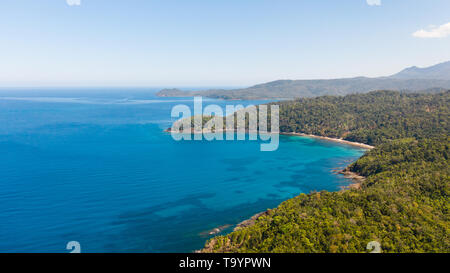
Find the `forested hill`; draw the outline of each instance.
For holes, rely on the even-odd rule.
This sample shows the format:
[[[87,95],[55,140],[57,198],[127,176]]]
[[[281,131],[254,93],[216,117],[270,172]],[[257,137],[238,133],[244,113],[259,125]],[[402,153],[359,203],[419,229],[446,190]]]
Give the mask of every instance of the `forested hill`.
[[[256,220],[254,225],[235,231],[228,235],[215,237],[208,241],[202,252],[369,252],[366,248],[370,241],[380,242],[382,252],[450,252],[450,177],[449,158],[450,154],[449,119],[449,92],[433,95],[399,94],[395,92],[382,91],[363,95],[354,95],[343,97],[324,97],[282,103],[281,114],[283,128],[331,136],[343,136],[377,146],[346,169],[366,177],[360,188],[336,192],[318,192],[300,195],[283,203]]]
[[[409,94],[390,91],[378,91],[365,94],[358,94],[341,97],[335,96],[326,96],[315,98],[276,103],[280,105],[280,131],[285,132],[295,132],[325,136],[365,143],[371,145],[376,145],[391,139],[410,137],[421,138],[433,135],[447,134],[450,128],[449,120],[450,91],[436,94]]]
[[[408,92],[415,92],[430,93],[446,89],[450,89],[450,61],[423,68],[413,67],[407,68],[392,76],[375,78],[361,77],[333,79],[319,80],[279,80],[252,86],[247,88],[227,90],[221,89],[214,89],[202,91],[184,91],[177,89],[164,89],[157,93],[158,96],[165,97],[178,97],[201,96],[220,99],[289,99],[315,97],[326,95],[344,95],[356,93],[365,93],[376,90],[392,90]]]
[[[359,190],[354,189],[340,192],[322,192],[300,195],[282,203],[277,209],[269,210],[268,214],[257,219],[254,225],[234,232],[226,236],[215,237],[208,242],[203,252],[367,252],[366,247],[369,242],[376,241],[380,243],[383,252],[450,252],[449,229],[449,180],[450,174],[448,163],[450,140],[444,137],[436,140],[423,140],[417,141],[412,139],[400,140],[387,143],[375,148],[352,165],[352,169],[366,174],[367,178]]]

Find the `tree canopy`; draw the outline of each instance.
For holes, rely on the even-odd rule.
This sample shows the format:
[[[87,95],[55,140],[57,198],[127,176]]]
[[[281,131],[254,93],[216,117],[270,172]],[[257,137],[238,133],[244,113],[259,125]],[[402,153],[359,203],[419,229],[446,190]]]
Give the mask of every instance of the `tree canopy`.
[[[336,192],[316,192],[301,195],[286,201],[257,219],[254,225],[235,231],[227,235],[212,238],[205,245],[204,252],[367,252],[366,245],[373,240],[379,242],[383,252],[450,252],[449,200],[450,186],[449,149],[450,145],[449,128],[449,92],[431,95],[419,94],[403,94],[386,90],[367,94],[339,97],[323,97],[285,102],[280,105],[281,130],[287,132],[293,131],[340,138],[377,145],[346,169],[366,177],[359,189],[352,189]]]

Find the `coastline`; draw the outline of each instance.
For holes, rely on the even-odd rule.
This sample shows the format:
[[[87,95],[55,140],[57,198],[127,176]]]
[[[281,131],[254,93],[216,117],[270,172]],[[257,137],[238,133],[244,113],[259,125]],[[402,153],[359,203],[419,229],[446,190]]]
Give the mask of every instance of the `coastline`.
[[[369,150],[376,147],[364,143],[354,142],[338,138],[334,138],[316,135],[302,133],[292,132],[279,132],[280,135],[314,138],[349,145]],[[347,185],[342,187],[341,190],[344,191],[353,189],[357,190],[361,189],[362,182],[366,179],[357,173],[349,171],[348,166],[344,169],[340,170],[333,170],[332,172],[337,175],[344,175],[345,179],[350,179],[352,182]],[[239,223],[234,227],[232,232],[234,232],[244,228],[252,226],[260,217],[268,215],[272,209],[267,209],[267,210],[257,213],[251,217]],[[211,133],[218,132],[236,132],[236,129],[226,128],[213,131],[209,130],[195,131],[192,127],[191,132],[193,134]],[[228,227],[231,225],[224,225],[226,226],[219,227],[207,232],[210,235],[216,235],[221,232],[224,228],[222,227]],[[209,250],[211,243],[207,246],[199,250],[193,251],[196,253],[202,253],[209,252]],[[168,128],[163,131],[167,133],[172,133],[171,128]],[[250,133],[247,129],[245,133]],[[212,241],[214,240],[214,237],[211,237]],[[180,133],[179,131],[174,133]]]
[[[192,128],[190,133],[193,134],[203,134],[218,133],[223,132],[221,133],[232,132],[238,133],[237,129],[233,129],[229,128],[213,130],[205,129],[200,130],[202,131],[198,131],[193,128]],[[190,134],[188,133],[177,131],[172,131],[171,128],[167,128],[169,129],[165,129],[163,132],[167,133],[184,134]],[[254,130],[250,131],[247,129],[245,129],[245,134],[253,133],[257,134],[259,132]],[[267,134],[276,134],[273,132],[267,132]]]
[[[335,174],[345,175],[343,176],[347,179],[351,179],[352,181],[353,182],[348,185],[344,186],[341,187],[342,190],[356,189],[360,189],[363,181],[366,179],[365,177],[360,175],[357,173],[350,171],[347,166],[346,168],[342,170],[334,171]]]
[[[344,175],[345,179],[350,179],[353,181],[350,184],[341,188],[341,191],[344,191],[353,189],[357,190],[361,189],[362,183],[366,178],[354,172],[349,171],[347,166],[345,169],[332,171],[337,175]],[[244,228],[248,227],[253,226],[260,217],[268,215],[272,209],[267,209],[267,210],[257,213],[251,217],[239,223],[234,227],[232,232],[238,231]],[[212,253],[212,247],[216,241],[215,237],[212,237],[208,245],[205,245],[202,249],[193,251],[196,253]],[[218,231],[216,234],[221,231],[219,226],[219,228],[214,229]],[[209,234],[212,235],[212,233]],[[366,145],[369,146],[371,145]]]
[[[340,138],[334,138],[316,135],[310,134],[301,133],[293,132],[279,132],[280,135],[293,136],[313,138],[339,143],[353,146],[369,150],[376,147],[367,144],[345,140]],[[346,186],[342,186],[342,190],[355,189],[361,189],[361,184],[366,178],[358,174],[350,171],[347,166],[344,170],[332,170],[336,174],[344,175],[344,177],[353,181],[353,182]],[[245,220],[238,224],[236,226],[235,230],[244,227],[252,225],[260,216],[267,214],[267,210],[254,215],[249,219]],[[212,133],[219,132],[236,132],[236,129],[226,128],[224,129],[219,129],[215,131],[208,130],[198,131],[191,129],[192,134]],[[163,131],[171,134],[172,132],[171,127]],[[245,133],[249,133],[248,129]]]
[[[337,175],[344,175],[345,178],[353,181],[351,183],[341,188],[341,191],[344,191],[353,189],[357,190],[361,189],[362,182],[367,178],[349,170],[348,165],[345,169],[339,170],[332,170]],[[362,143],[348,141],[341,139],[327,137],[308,134],[291,132],[293,133],[280,133],[281,135],[305,137],[316,138],[324,140],[346,144],[362,148],[369,150],[376,147]],[[267,209],[267,210],[257,213],[251,217],[239,223],[234,227],[233,232],[237,231],[244,228],[252,226],[260,217],[268,215],[272,209]],[[199,253],[210,253],[215,241],[213,236],[210,243],[201,249],[194,252]],[[167,130],[170,132],[170,129]]]
[[[292,132],[279,132],[280,135],[293,136],[307,137],[320,139],[339,143],[344,144],[351,145],[357,147],[363,148],[369,150],[375,148],[375,147],[367,144],[356,142],[346,140],[338,138],[334,138],[328,137],[309,134]],[[202,131],[196,131],[193,129],[191,129],[191,133],[194,134],[208,133],[225,132],[236,132],[236,129],[227,128],[225,129],[220,129],[212,131],[203,129]],[[164,130],[164,132],[168,133],[172,133],[172,132],[171,128],[169,128]],[[184,132],[179,132],[175,131],[175,133],[182,133]],[[249,133],[248,129],[244,132]],[[267,132],[270,133],[274,133],[272,132]],[[257,133],[257,130],[256,132],[253,133]]]
[[[370,150],[371,149],[375,148],[376,147],[367,144],[356,142],[354,142],[338,138],[334,138],[322,136],[300,133],[292,132],[290,133],[280,133],[280,135],[295,136],[307,137],[320,139],[345,144],[354,146]]]

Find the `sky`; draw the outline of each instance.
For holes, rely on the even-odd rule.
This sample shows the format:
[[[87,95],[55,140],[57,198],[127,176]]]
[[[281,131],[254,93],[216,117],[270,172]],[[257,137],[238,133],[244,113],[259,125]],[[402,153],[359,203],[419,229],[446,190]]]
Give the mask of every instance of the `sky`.
[[[375,77],[393,74],[409,66],[425,67],[450,60],[450,1],[442,0],[209,0],[0,0],[0,87],[67,86],[130,86],[161,87],[218,86],[245,86],[282,79],[322,79],[361,76]]]

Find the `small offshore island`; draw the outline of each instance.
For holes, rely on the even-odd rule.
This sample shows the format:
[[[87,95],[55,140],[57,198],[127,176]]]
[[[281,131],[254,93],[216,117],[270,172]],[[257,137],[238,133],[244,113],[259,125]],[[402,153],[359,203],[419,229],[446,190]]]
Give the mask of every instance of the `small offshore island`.
[[[377,91],[364,94],[354,94],[341,97],[328,96],[279,102],[280,108],[280,134],[313,137],[357,146],[368,150],[362,157],[342,170],[335,171],[358,181],[339,192],[316,192],[300,195],[284,202],[277,207],[258,214],[238,225],[231,234],[211,238],[200,252],[367,252],[366,246],[369,241],[380,242],[383,252],[446,252],[450,249],[448,208],[450,193],[450,171],[448,159],[450,155],[449,118],[450,90],[434,94],[418,93],[405,93],[390,91]]]

